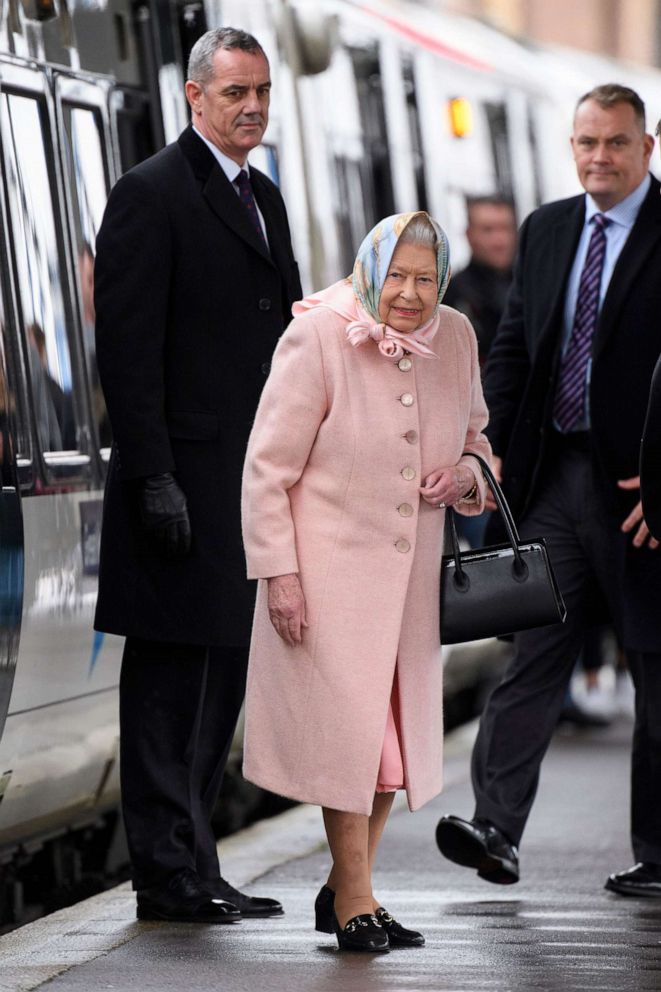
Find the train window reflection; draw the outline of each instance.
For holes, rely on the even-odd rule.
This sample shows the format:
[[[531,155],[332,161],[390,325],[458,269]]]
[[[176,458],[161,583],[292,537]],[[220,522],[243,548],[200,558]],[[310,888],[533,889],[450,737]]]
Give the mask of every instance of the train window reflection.
[[[54,208],[46,156],[41,112],[37,99],[6,92],[0,99],[0,114],[5,147],[8,198],[13,235],[17,282],[23,326],[25,331],[37,433],[43,452],[76,449],[77,428],[73,399],[72,364],[68,336]]]
[[[76,253],[75,273],[85,357],[87,365],[92,398],[92,407],[101,447],[108,447],[111,442],[110,427],[97,368],[94,337],[93,273],[96,236],[100,226],[108,194],[108,183],[104,160],[101,115],[93,109],[64,104],[62,110],[67,139],[66,146],[68,182],[72,206],[74,242]]]

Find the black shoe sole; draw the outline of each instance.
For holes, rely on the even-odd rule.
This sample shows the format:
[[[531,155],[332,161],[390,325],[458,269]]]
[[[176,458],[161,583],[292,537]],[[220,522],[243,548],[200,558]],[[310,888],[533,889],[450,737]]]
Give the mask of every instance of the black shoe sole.
[[[369,946],[358,944],[353,944],[348,942],[344,939],[337,935],[339,951],[348,951],[364,953],[388,953],[390,949],[389,943],[379,946]]]
[[[136,913],[137,921],[146,922],[166,922],[189,923],[199,923],[215,925],[222,924],[231,924],[240,923],[242,919],[242,915],[229,915],[224,917],[212,916],[207,917],[201,916],[171,915],[141,908],[137,908]]]
[[[449,860],[459,865],[476,869],[479,877],[489,882],[502,885],[513,884],[519,881],[518,871],[512,863],[489,854],[482,843],[463,829],[459,824],[440,820],[436,830],[436,843],[442,854]]]
[[[245,919],[260,918],[269,918],[283,916],[284,914],[284,908],[279,909],[261,910],[254,911],[248,910],[241,910],[241,917]]]
[[[623,896],[643,898],[661,898],[661,890],[651,891],[643,887],[633,886],[620,887],[617,883],[613,883],[609,878],[603,887],[607,890]]]

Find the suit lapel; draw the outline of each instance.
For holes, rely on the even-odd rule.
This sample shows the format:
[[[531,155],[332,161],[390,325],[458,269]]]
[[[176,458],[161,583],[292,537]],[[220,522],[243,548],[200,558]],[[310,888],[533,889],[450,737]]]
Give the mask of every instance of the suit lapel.
[[[607,342],[617,325],[617,319],[622,306],[638,273],[661,237],[661,200],[659,183],[652,178],[652,183],[634,224],[616,263],[604,300],[595,336],[593,355],[595,359],[602,353]]]
[[[265,221],[269,245],[272,258],[282,275],[286,275],[291,267],[291,262],[282,237],[282,222],[276,209],[272,190],[265,181],[264,177],[258,170],[251,168],[251,180],[256,201],[261,211]]]
[[[203,195],[216,215],[241,238],[269,262],[273,263],[271,256],[254,228],[246,210],[232,185],[209,149],[189,126],[179,137],[178,142],[181,149],[189,161],[194,173],[203,186]]]
[[[562,336],[558,334],[558,321],[561,317],[564,303],[567,281],[583,226],[585,213],[585,201],[582,195],[569,202],[566,214],[557,219],[550,232],[549,247],[550,270],[552,277],[547,320],[540,336],[540,343],[550,335],[559,340]]]
[[[203,190],[203,195],[219,218],[264,258],[272,262],[269,252],[253,226],[247,211],[230,182],[221,168],[214,162],[215,167],[211,172]]]

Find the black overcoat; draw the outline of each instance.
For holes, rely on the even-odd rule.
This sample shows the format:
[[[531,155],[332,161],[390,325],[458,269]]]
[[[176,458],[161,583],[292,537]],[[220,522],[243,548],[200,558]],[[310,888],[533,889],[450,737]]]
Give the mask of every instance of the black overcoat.
[[[206,146],[189,126],[175,142],[124,175],[111,192],[98,238],[95,268],[97,358],[114,437],[105,495],[96,626],[98,630],[152,640],[209,645],[245,645],[249,641],[254,599],[253,583],[248,584],[240,530],[240,489],[245,448],[274,347],[289,318],[292,303],[302,295],[284,204],[278,189],[267,177],[251,167],[252,186],[267,227],[270,253],[266,251],[234,189]],[[185,560],[169,561],[154,552],[144,538],[138,515],[137,491],[141,477],[173,471],[187,498],[192,530],[192,550]]]
[[[653,535],[661,540],[661,357],[658,362],[653,376],[641,449],[641,489],[645,519]]]
[[[487,432],[495,454],[503,458],[503,485],[516,519],[521,519],[533,499],[550,433],[562,334],[563,310],[567,280],[585,219],[585,196],[580,196],[540,207],[529,216],[521,228],[518,254],[508,303],[486,366],[484,390],[491,417]],[[618,490],[617,480],[638,476],[640,446],[652,374],[661,349],[661,323],[658,304],[661,281],[661,200],[659,183],[652,177],[651,186],[617,262],[604,299],[594,339],[590,394],[592,463],[602,509],[611,527],[617,529],[639,498],[639,493]],[[621,536],[617,581],[621,588],[627,646],[642,651],[661,651],[661,614],[658,603],[661,580],[661,554],[631,547],[631,536]]]

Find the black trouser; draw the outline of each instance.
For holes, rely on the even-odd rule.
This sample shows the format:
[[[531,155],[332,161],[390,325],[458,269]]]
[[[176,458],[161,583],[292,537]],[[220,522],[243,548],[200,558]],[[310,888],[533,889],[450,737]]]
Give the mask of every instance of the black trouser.
[[[518,845],[537,790],[540,766],[558,720],[577,655],[583,643],[588,599],[596,581],[608,602],[616,627],[620,614],[615,565],[617,526],[602,517],[592,481],[590,455],[558,443],[549,458],[539,492],[521,527],[522,536],[546,538],[552,563],[567,607],[567,622],[518,634],[514,639],[516,652],[500,684],[492,694],[483,713],[472,759],[472,773],[476,804],[475,816],[490,820]],[[661,861],[661,766],[659,751],[661,728],[661,655],[639,655],[634,678],[638,697],[632,781],[635,796],[632,806],[634,851],[648,851],[645,860]]]
[[[120,683],[121,778],[123,813],[133,871],[133,885],[137,889],[159,886],[183,869],[192,869],[203,879],[218,878],[220,870],[210,820],[218,794],[245,690],[248,652],[246,648],[212,648],[151,642],[128,637],[124,650]]]

